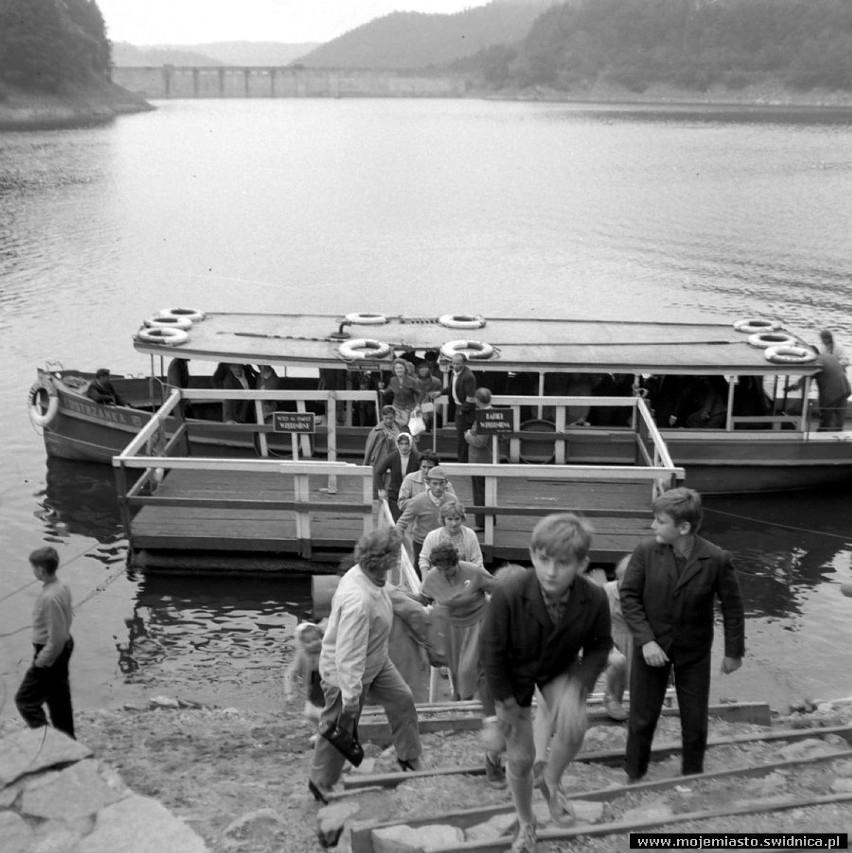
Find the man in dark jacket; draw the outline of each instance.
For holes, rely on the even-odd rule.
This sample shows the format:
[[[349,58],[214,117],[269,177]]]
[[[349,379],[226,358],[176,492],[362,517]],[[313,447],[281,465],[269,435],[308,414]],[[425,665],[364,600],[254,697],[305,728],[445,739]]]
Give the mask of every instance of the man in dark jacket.
[[[678,488],[667,491],[653,502],[655,538],[639,544],[632,555],[619,593],[623,617],[635,640],[630,677],[630,708],[625,768],[631,782],[641,779],[647,771],[653,737],[666,692],[670,672],[673,668],[682,732],[682,774],[702,773],[707,739],[711,649],[714,633],[714,601],[720,600],[724,629],[724,656],[720,670],[726,674],[739,669],[744,652],[744,610],[739,585],[730,554],[697,535],[702,519],[701,496],[692,489]]]
[[[450,399],[453,405],[454,419],[457,435],[457,452],[458,462],[468,463],[469,451],[465,435],[474,423],[476,404],[474,395],[477,387],[476,378],[467,363],[467,358],[464,353],[457,353],[453,355],[451,364]]]
[[[605,592],[582,575],[588,565],[592,534],[587,523],[569,513],[546,516],[533,529],[530,551],[533,570],[516,569],[495,585],[481,634],[481,652],[489,690],[495,699],[497,717],[507,742],[507,775],[520,825],[511,850],[535,851],[535,821],[532,809],[534,769],[541,772],[540,783],[555,822],[565,824],[573,820],[573,811],[560,786],[561,775],[582,746],[586,725],[586,698],[606,664],[611,645],[610,612]],[[531,704],[536,687],[538,705],[533,726]]]
[[[96,370],[95,378],[90,384],[86,391],[86,396],[98,403],[109,405],[125,405],[123,400],[116,391],[110,379],[110,370],[103,368]]]
[[[412,436],[406,432],[402,432],[396,438],[396,449],[380,458],[374,468],[374,480],[379,485],[377,491],[379,499],[387,499],[394,522],[398,519],[402,512],[398,506],[398,501],[401,485],[405,476],[418,470],[420,465],[420,457],[416,449],[412,445]]]

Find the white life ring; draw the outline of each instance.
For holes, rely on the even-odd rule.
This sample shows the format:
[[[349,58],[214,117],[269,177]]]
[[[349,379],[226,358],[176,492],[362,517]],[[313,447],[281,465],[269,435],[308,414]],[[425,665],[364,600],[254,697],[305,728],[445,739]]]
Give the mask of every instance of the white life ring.
[[[344,359],[349,360],[379,359],[388,356],[392,351],[390,345],[384,342],[372,339],[355,339],[341,343],[339,347],[339,353]]]
[[[799,344],[798,340],[795,336],[782,332],[762,332],[749,336],[747,343],[751,346],[757,348],[764,349],[777,346],[794,346]]]
[[[818,355],[806,347],[787,345],[779,345],[766,348],[765,352],[765,356],[767,360],[774,363],[789,364],[808,364],[817,360]]]
[[[389,323],[387,318],[384,314],[368,313],[350,313],[345,316],[345,321],[350,324],[363,325],[383,325]]]
[[[456,340],[445,343],[440,350],[441,355],[448,359],[452,359],[454,355],[461,353],[467,356],[468,359],[477,360],[482,360],[489,359],[494,353],[494,349],[490,344],[478,341],[462,340]]]
[[[138,338],[147,343],[175,345],[179,345],[184,343],[189,340],[189,336],[187,332],[176,328],[156,326],[158,327],[142,327],[138,333]]]
[[[192,322],[202,321],[205,317],[205,313],[189,308],[176,307],[178,308],[166,308],[157,313],[157,318],[176,317],[186,319]]]
[[[148,328],[172,328],[186,331],[192,327],[192,321],[186,317],[172,316],[161,316],[157,315],[144,321],[144,326]]]
[[[440,317],[438,321],[441,325],[448,328],[463,329],[477,329],[486,326],[486,319],[480,315],[461,315],[445,314]]]
[[[781,324],[776,322],[757,318],[750,318],[735,322],[732,327],[737,331],[744,333],[751,334],[765,332],[775,332],[782,328]]]
[[[42,378],[32,385],[28,393],[28,411],[31,422],[36,426],[43,427],[49,424],[55,417],[59,408],[58,392],[54,384],[48,379]],[[46,395],[46,403],[43,402]]]

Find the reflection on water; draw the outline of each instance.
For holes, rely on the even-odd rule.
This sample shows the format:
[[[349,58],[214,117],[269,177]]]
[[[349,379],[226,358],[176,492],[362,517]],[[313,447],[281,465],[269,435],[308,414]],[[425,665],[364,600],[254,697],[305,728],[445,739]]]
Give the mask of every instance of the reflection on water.
[[[62,459],[50,458],[47,462],[46,485],[44,490],[36,494],[38,508],[34,514],[43,523],[45,539],[49,541],[66,538],[71,534],[91,537],[102,543],[112,543],[123,537],[124,533],[121,523],[113,471],[111,466],[77,462]]]
[[[264,692],[272,681],[279,680],[286,662],[293,649],[292,639],[294,626],[311,613],[310,579],[303,577],[266,579],[256,578],[167,577],[151,575],[140,579],[131,615],[125,620],[128,633],[117,642],[119,668],[127,684],[149,686],[167,692],[169,684],[177,684],[182,695],[191,695],[203,701],[216,701],[226,697],[259,695]]]

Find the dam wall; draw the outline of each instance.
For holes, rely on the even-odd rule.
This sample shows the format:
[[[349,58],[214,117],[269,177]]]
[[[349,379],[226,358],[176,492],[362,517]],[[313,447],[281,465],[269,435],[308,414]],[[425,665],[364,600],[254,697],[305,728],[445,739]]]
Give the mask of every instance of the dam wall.
[[[148,99],[173,98],[221,98],[372,97],[461,97],[467,92],[468,84],[464,78],[447,75],[433,75],[399,71],[301,68],[293,67],[195,67],[166,65],[143,67],[115,67],[112,71],[112,81],[123,88]]]

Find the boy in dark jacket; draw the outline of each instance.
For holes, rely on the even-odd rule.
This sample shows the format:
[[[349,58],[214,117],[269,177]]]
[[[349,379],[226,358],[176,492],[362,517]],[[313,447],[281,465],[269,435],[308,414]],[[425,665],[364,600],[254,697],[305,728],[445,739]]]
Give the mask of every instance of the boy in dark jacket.
[[[553,514],[539,521],[533,531],[530,548],[533,570],[515,571],[495,585],[481,636],[481,650],[488,687],[495,699],[496,713],[507,743],[507,775],[520,824],[511,849],[517,853],[530,853],[536,849],[535,822],[532,807],[535,767],[541,770],[541,786],[554,820],[565,826],[573,821],[571,806],[559,786],[563,771],[581,748],[586,726],[586,698],[606,664],[611,644],[609,605],[604,591],[582,575],[588,565],[592,536],[590,527],[574,514]],[[534,692],[538,698],[534,722],[531,707]]]
[[[745,642],[743,601],[730,554],[697,535],[702,519],[701,497],[694,489],[676,488],[663,493],[652,502],[654,538],[639,544],[631,556],[620,591],[621,611],[634,640],[630,679],[630,706],[625,768],[630,781],[639,781],[647,772],[652,741],[672,669],[674,673],[682,733],[682,775],[702,773],[707,736],[715,599],[720,601],[724,630],[724,654],[721,673],[730,674],[740,668]]]

